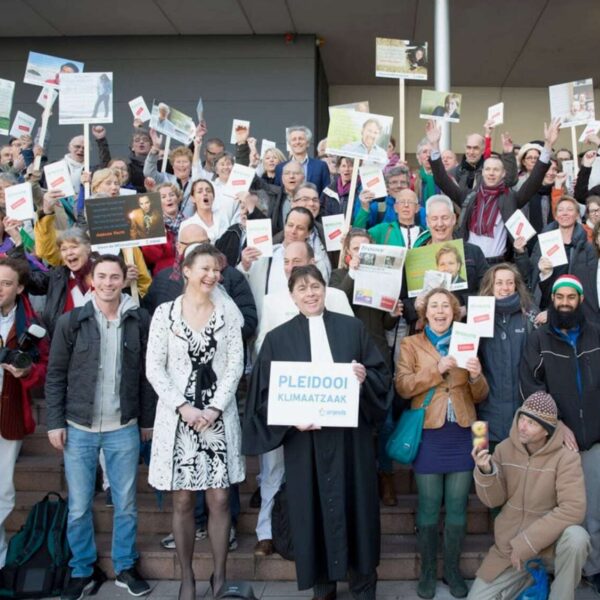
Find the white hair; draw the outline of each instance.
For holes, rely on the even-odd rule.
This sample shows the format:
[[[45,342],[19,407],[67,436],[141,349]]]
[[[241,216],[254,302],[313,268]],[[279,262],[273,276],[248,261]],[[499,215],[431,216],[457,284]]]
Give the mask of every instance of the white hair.
[[[308,144],[312,141],[312,133],[310,129],[305,126],[297,125],[299,126],[291,126],[287,128],[286,138],[288,142],[290,137],[293,132],[298,131],[302,131],[306,136]]]
[[[426,215],[429,215],[431,208],[434,204],[442,204],[446,206],[450,212],[454,213],[454,208],[453,204],[451,200],[448,196],[441,194],[436,194],[429,197],[426,203],[425,210],[426,208]]]

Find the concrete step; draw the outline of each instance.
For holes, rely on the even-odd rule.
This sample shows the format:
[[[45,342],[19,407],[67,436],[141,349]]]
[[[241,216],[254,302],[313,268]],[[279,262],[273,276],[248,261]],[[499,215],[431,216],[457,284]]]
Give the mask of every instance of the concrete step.
[[[228,556],[228,578],[250,580],[272,580],[295,581],[295,564],[275,554],[269,557],[255,557],[252,551],[257,539],[251,535],[240,535],[238,538],[239,548]],[[419,562],[415,535],[382,535],[381,559],[378,571],[380,580],[406,580],[417,579],[419,574]],[[138,550],[140,554],[140,573],[145,577],[155,579],[179,579],[179,569],[175,550],[162,549],[156,536],[138,535]],[[491,535],[470,535],[466,538],[461,558],[461,569],[465,577],[473,578],[476,570],[492,542]],[[212,572],[212,560],[209,541],[205,540],[196,543],[194,559],[194,569],[197,580],[206,580]],[[110,557],[110,536],[106,534],[98,534],[97,541],[100,565],[112,578],[114,574]],[[439,560],[439,577],[442,572],[442,561]]]
[[[139,518],[138,530],[142,534],[165,536],[171,531],[171,516],[172,508],[170,494],[166,493],[162,496],[163,500],[162,511],[158,505],[157,495],[153,492],[138,493],[137,499]],[[397,507],[381,507],[381,529],[384,534],[406,535],[414,533],[417,504],[417,495],[400,495]],[[16,531],[23,525],[32,506],[44,497],[46,491],[17,491],[15,508],[6,522],[7,531]],[[485,534],[493,531],[489,511],[473,494],[469,499],[467,521],[467,533],[472,534]],[[99,533],[108,533],[112,532],[113,508],[105,506],[105,493],[99,493],[94,500],[94,514],[95,530]],[[241,511],[236,529],[242,534],[254,534],[259,509],[249,508],[250,494],[241,494]],[[61,492],[66,499],[67,493]]]

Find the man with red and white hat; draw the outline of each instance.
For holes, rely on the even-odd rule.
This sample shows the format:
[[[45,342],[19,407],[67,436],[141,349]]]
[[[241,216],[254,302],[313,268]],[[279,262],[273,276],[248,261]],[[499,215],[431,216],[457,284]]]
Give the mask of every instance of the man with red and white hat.
[[[550,590],[550,600],[572,600],[581,577],[581,570],[589,551],[589,536],[581,525],[586,509],[583,474],[579,455],[563,446],[565,427],[558,420],[557,407],[551,395],[538,390],[528,397],[514,418],[509,437],[500,443],[491,457],[487,449],[475,448],[472,453],[475,461],[474,477],[478,497],[488,507],[502,507],[495,521],[494,542],[477,573],[477,577],[468,596],[474,600],[494,600],[498,598],[515,598],[531,581],[525,566],[529,559],[542,558],[546,567],[553,569],[555,577]]]
[[[583,288],[579,279],[572,275],[560,275],[553,284],[551,297],[552,301],[548,311],[548,322],[530,335],[525,350],[520,372],[522,397],[526,398],[534,392],[540,390],[550,393],[558,406],[558,415],[564,425],[564,443],[568,449],[580,452],[584,476],[587,500],[587,509],[584,525],[591,538],[591,550],[583,570],[585,577],[596,593],[600,596],[600,489],[600,328],[584,318],[582,306],[583,300]]]

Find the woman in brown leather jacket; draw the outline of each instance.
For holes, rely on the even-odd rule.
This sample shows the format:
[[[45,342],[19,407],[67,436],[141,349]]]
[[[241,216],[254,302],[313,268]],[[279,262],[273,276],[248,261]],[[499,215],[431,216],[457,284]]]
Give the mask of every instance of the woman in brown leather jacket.
[[[434,598],[436,588],[438,523],[443,497],[445,501],[444,554],[444,579],[454,597],[466,597],[468,590],[458,568],[461,546],[466,527],[466,508],[472,480],[471,437],[470,426],[476,419],[475,404],[487,397],[488,389],[478,358],[468,359],[466,369],[457,367],[456,359],[448,354],[453,322],[460,318],[460,306],[456,297],[446,289],[436,288],[426,295],[419,312],[426,325],[423,332],[403,339],[395,379],[396,389],[400,396],[411,399],[412,408],[419,408],[429,396],[420,448],[413,465],[418,489],[418,503],[417,522],[419,549],[421,556],[421,573],[417,593],[422,598]]]

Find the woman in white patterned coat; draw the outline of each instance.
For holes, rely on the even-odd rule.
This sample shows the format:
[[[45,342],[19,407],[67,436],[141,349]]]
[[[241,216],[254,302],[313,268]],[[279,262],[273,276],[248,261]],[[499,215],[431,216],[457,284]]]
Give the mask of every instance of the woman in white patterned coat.
[[[151,326],[147,354],[147,376],[158,395],[149,477],[149,483],[158,490],[173,490],[173,532],[182,574],[179,600],[192,600],[195,596],[195,585],[192,561],[195,536],[194,511],[196,491],[205,489],[209,515],[208,528],[214,563],[211,585],[216,593],[224,584],[230,525],[229,486],[245,479],[244,462],[241,453],[240,426],[235,394],[243,370],[242,315],[229,296],[218,287],[220,274],[217,250],[210,243],[187,247],[181,269],[186,282],[185,293],[174,301],[160,305],[154,314]]]

